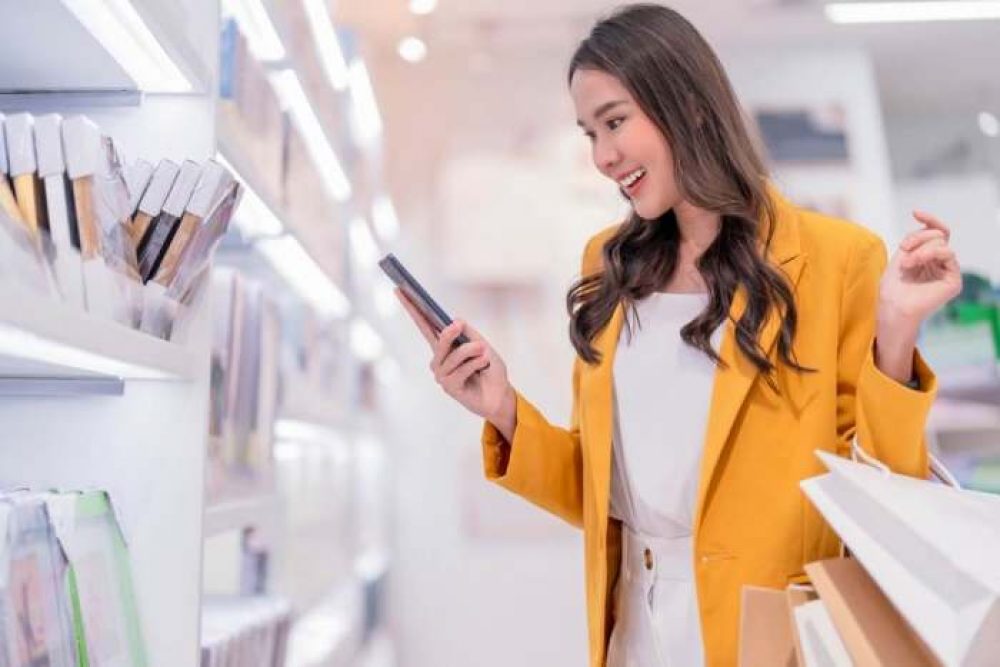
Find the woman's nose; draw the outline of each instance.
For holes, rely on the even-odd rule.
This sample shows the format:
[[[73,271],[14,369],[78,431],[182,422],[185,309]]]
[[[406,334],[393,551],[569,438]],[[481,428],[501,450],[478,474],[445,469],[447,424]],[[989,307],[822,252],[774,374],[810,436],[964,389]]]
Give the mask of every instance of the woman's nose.
[[[597,140],[594,145],[593,152],[593,158],[595,165],[599,171],[612,178],[615,176],[614,169],[619,163],[621,159],[620,153],[615,145],[610,141],[605,141]]]

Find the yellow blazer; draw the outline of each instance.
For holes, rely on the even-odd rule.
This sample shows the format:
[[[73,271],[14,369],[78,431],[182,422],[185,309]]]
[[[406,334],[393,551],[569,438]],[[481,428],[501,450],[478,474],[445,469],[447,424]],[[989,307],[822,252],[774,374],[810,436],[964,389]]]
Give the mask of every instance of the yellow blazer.
[[[898,472],[925,478],[928,464],[924,436],[926,417],[936,390],[936,378],[917,353],[914,362],[921,389],[914,390],[882,374],[873,363],[873,349],[878,287],[886,262],[885,244],[874,234],[855,224],[798,209],[773,192],[777,212],[769,259],[786,273],[793,287],[800,321],[794,347],[799,363],[819,372],[801,375],[782,365],[776,373],[781,395],[770,388],[750,361],[738,354],[732,319],[726,323],[720,354],[729,367],[716,370],[701,464],[693,529],[695,578],[707,665],[736,665],[741,593],[744,584],[781,588],[802,575],[804,564],[838,554],[840,541],[800,491],[800,480],[825,472],[813,451],[820,449],[847,456],[855,434],[862,446]],[[485,423],[482,440],[486,477],[584,530],[590,666],[604,667],[607,643],[613,623],[612,593],[620,565],[621,526],[609,517],[612,434],[612,368],[624,314],[621,304],[594,342],[603,359],[594,366],[576,358],[573,374],[573,410],[569,430],[553,425],[519,393],[517,397],[517,427],[509,445],[491,424]],[[602,247],[618,226],[597,233],[587,244],[582,265],[583,276],[602,270]],[[779,321],[773,312],[761,332],[760,343],[775,362]],[[742,287],[734,296],[729,316],[735,321],[746,307]]]

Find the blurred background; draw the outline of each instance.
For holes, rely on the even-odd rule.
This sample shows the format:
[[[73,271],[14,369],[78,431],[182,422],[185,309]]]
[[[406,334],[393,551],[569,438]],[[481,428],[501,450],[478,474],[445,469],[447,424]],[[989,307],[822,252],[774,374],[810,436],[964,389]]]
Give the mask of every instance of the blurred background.
[[[583,665],[587,659],[581,534],[484,481],[479,442],[481,423],[441,393],[428,370],[429,349],[396,302],[376,263],[387,252],[395,253],[451,314],[473,323],[505,358],[514,384],[557,424],[569,421],[571,359],[564,302],[587,237],[627,214],[616,187],[595,172],[567,92],[566,68],[574,47],[615,3],[593,0],[145,0],[8,2],[0,2],[6,25],[0,32],[4,110],[84,111],[122,136],[122,148],[134,155],[172,156],[180,136],[193,137],[236,172],[248,190],[218,253],[212,284],[212,416],[207,444],[202,566],[202,643],[231,631],[234,620],[211,601],[266,594],[288,601],[293,612],[287,664],[421,667]],[[920,343],[942,381],[928,431],[933,445],[969,487],[1000,492],[1000,78],[1000,2],[830,3],[819,0],[682,0],[669,4],[690,19],[716,48],[763,143],[777,184],[793,202],[867,225],[892,246],[915,225],[909,211],[919,207],[949,222],[965,278],[963,294],[927,324]],[[166,86],[156,69],[140,72],[141,57],[120,55],[104,7],[146,23],[137,44],[157,43],[192,85]],[[249,382],[263,402],[243,410],[240,387]],[[152,118],[163,129],[128,144]],[[59,39],[37,40],[42,29]]]

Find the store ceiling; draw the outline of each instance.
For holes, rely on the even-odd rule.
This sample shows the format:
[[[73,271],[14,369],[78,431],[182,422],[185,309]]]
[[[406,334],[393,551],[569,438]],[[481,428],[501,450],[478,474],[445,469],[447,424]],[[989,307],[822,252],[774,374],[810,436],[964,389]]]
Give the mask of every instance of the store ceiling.
[[[859,44],[868,48],[873,56],[886,110],[977,110],[988,104],[1000,105],[996,74],[1000,56],[1000,21],[854,26],[832,25],[823,17],[822,2],[814,0],[681,0],[667,4],[687,15],[720,51],[762,45],[805,45],[828,46]],[[584,35],[595,18],[621,3],[598,0],[440,0],[433,14],[417,17],[408,12],[408,0],[337,0],[335,7],[338,20],[361,29],[369,47],[382,53],[393,52],[399,38],[414,33],[427,41],[431,53],[421,67],[451,66],[456,59],[474,64],[483,54],[501,59],[510,54],[532,54],[532,60],[567,59],[575,41]]]
[[[431,15],[415,16],[408,10],[409,0],[332,0],[335,20],[360,32],[385,123],[387,183],[408,229],[433,236],[441,223],[440,196],[449,166],[460,163],[463,155],[508,155],[532,165],[553,161],[551,143],[565,137],[578,142],[581,153],[573,159],[587,161],[586,146],[575,127],[573,112],[566,90],[565,68],[574,47],[597,19],[620,3],[596,0],[441,0]],[[980,109],[1000,110],[1000,84],[996,78],[1000,57],[1000,22],[979,22],[853,26],[834,25],[824,18],[822,3],[815,0],[680,0],[669,4],[690,18],[726,60],[734,61],[749,50],[778,47],[834,48],[860,46],[871,52],[883,109],[888,116],[919,115],[967,115],[971,125]],[[405,63],[395,52],[399,39],[414,34],[428,43],[428,58],[419,64]],[[606,192],[606,183],[594,181],[595,191]],[[541,189],[536,196],[543,199],[550,193]],[[492,205],[484,195],[482,206]]]

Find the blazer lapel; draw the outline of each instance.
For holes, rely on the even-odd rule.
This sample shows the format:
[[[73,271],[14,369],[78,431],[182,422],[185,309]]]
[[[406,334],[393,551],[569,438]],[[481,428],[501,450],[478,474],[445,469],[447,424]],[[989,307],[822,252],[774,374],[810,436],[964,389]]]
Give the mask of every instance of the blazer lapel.
[[[581,416],[585,423],[584,429],[588,436],[582,444],[589,449],[590,472],[597,502],[598,526],[606,526],[609,512],[613,416],[613,374],[614,358],[624,321],[624,307],[618,303],[606,327],[594,339],[594,346],[601,356],[601,360],[596,366],[585,365],[581,378],[581,387],[584,410]]]
[[[735,336],[735,325],[746,308],[748,296],[742,287],[737,290],[730,308],[730,317],[727,321],[719,353],[727,367],[716,369],[699,476],[694,525],[695,531],[700,526],[713,485],[716,467],[727,443],[738,415],[758,374],[758,370],[751,361],[739,352]],[[778,222],[769,255],[787,276],[794,291],[797,286],[807,258],[800,250],[797,221],[794,207],[776,196]],[[780,330],[780,318],[773,308],[769,313],[758,339],[765,354],[771,354]]]

